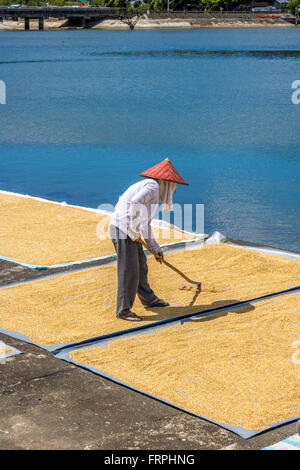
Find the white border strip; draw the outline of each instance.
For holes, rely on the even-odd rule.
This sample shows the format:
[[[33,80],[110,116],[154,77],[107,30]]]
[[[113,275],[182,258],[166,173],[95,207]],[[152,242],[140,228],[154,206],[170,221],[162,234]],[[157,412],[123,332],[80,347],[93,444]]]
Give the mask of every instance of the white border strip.
[[[0,361],[1,361],[7,358],[15,355],[22,354],[22,352],[12,346],[8,345],[1,340],[0,343],[0,352],[2,348],[11,350],[10,352],[2,354],[0,354]]]

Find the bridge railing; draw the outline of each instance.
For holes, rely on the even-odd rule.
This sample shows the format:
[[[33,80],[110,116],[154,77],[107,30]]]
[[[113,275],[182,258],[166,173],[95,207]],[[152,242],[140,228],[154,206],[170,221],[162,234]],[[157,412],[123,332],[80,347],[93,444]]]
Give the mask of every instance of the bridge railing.
[[[96,7],[56,6],[40,7],[23,6],[18,7],[0,6],[0,17],[26,17],[35,18],[42,17],[46,18],[53,17],[87,16],[108,17],[116,17],[118,11],[114,8]]]

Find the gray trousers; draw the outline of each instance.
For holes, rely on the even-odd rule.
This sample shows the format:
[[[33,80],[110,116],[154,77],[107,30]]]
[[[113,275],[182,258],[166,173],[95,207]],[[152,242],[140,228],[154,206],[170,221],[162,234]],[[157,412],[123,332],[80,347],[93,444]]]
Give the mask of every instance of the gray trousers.
[[[149,305],[157,298],[148,283],[148,272],[147,259],[142,247],[141,243],[133,241],[116,227],[112,225],[110,227],[110,235],[117,254],[117,269],[118,281],[117,304],[117,317],[121,314],[128,313],[131,309],[135,300],[136,294],[144,305]]]

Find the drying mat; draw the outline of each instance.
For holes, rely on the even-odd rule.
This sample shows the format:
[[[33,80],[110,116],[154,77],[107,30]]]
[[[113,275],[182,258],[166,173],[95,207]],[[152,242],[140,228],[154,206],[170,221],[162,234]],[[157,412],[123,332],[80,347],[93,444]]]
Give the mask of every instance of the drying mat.
[[[3,341],[0,341],[0,364],[7,358],[14,355],[21,354],[21,352],[17,349],[4,343]]]
[[[58,353],[57,357],[67,360],[136,390],[217,424],[247,438],[271,428],[297,419],[300,414],[300,364],[293,355],[295,338],[300,338],[300,292],[254,302],[251,310],[246,306],[229,310],[225,309],[214,314],[194,316],[184,320],[130,334],[104,340],[88,346],[87,345]]]
[[[184,250],[167,254],[166,259],[177,266],[194,279],[200,279],[216,288],[210,291],[204,291],[196,297],[194,292],[178,289],[182,284],[181,278],[165,266],[157,263],[152,256],[148,259],[150,284],[158,296],[170,301],[171,307],[146,309],[136,300],[133,310],[143,318],[143,322],[133,323],[115,319],[115,306],[117,282],[115,265],[100,266],[46,277],[41,279],[10,286],[0,289],[0,330],[4,333],[49,349],[54,350],[70,344],[127,331],[134,328],[144,328],[156,322],[163,322],[202,311],[209,310],[291,288],[300,280],[300,265],[299,261],[273,256],[220,244],[204,246],[196,250]]]
[[[296,450],[300,451],[300,436],[296,434],[292,436],[275,444],[264,448],[260,450]]]
[[[109,237],[103,240],[97,237],[96,230],[99,223],[106,231],[110,221],[110,216],[102,211],[78,207],[32,197],[7,193],[0,190],[0,257],[9,261],[13,261],[32,268],[40,269],[50,267],[64,266],[82,261],[86,262],[98,259],[115,257],[113,245]],[[160,244],[165,245],[186,241],[197,238],[197,236],[167,227],[154,227],[153,232]]]

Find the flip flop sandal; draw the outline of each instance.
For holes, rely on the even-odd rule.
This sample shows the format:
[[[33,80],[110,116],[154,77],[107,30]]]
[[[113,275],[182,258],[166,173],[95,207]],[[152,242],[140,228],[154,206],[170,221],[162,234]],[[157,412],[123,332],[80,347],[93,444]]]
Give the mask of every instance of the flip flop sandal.
[[[127,313],[119,314],[117,317],[117,318],[129,321],[142,321],[142,318],[137,315],[133,312],[129,312]]]
[[[169,303],[164,301],[161,299],[157,298],[156,300],[149,305],[146,305],[147,308],[152,307],[165,307],[170,305]]]

